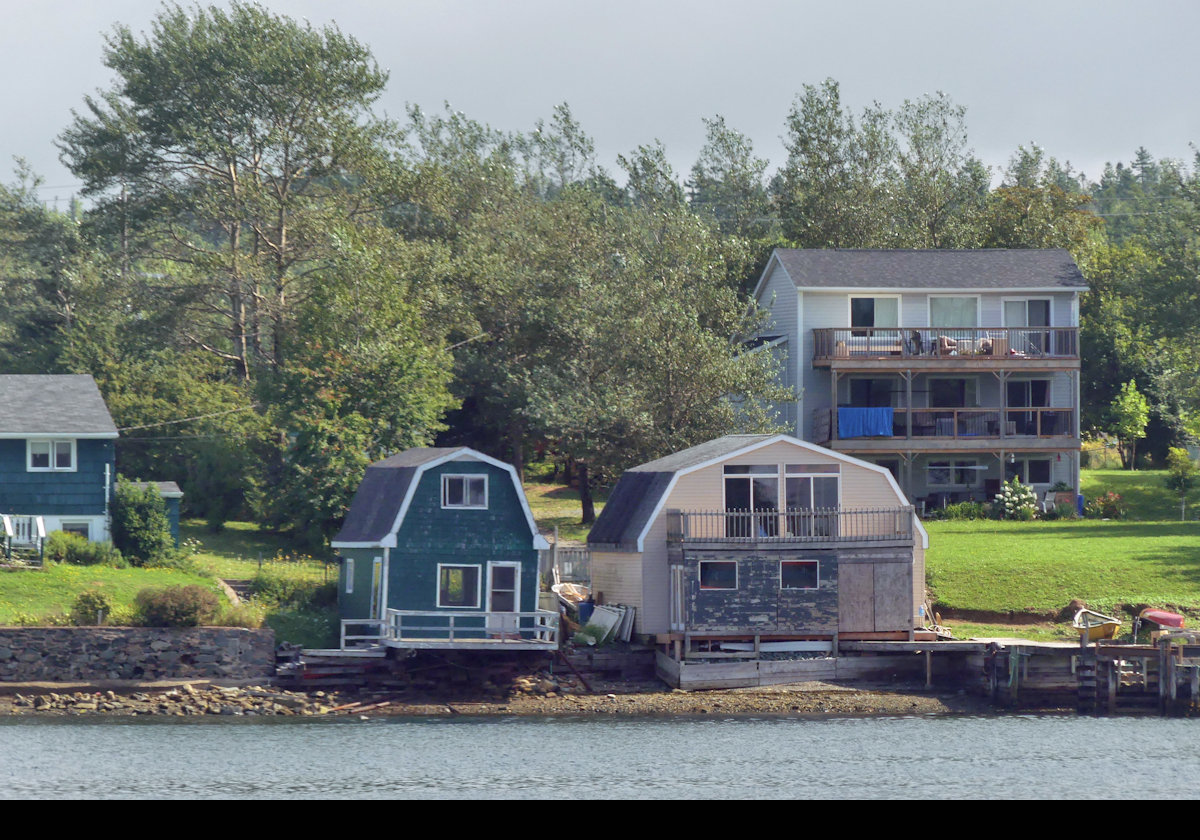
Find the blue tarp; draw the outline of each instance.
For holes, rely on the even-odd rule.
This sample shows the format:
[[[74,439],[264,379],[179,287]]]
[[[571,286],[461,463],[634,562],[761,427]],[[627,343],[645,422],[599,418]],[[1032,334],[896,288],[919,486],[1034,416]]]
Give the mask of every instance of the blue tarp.
[[[838,407],[838,438],[843,439],[870,436],[893,436],[893,409],[889,407],[874,407],[864,408]]]

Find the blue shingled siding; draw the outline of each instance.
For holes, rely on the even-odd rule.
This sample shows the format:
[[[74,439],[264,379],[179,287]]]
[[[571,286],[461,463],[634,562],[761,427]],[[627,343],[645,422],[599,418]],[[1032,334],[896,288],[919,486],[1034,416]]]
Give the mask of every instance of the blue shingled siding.
[[[397,548],[391,550],[388,598],[392,609],[428,610],[437,609],[437,564],[481,564],[481,611],[486,603],[486,566],[489,561],[519,562],[521,566],[521,611],[537,609],[537,589],[538,551],[532,548],[532,535],[511,478],[507,471],[482,462],[453,461],[427,471],[422,476],[399,532]],[[441,505],[442,474],[488,475],[488,506],[487,510],[443,509]]]
[[[77,471],[28,471],[27,466],[26,440],[21,439],[0,440],[0,513],[43,515],[103,515],[105,499],[105,465],[109,465],[109,479],[115,480],[114,442],[110,440],[78,440],[76,446]]]

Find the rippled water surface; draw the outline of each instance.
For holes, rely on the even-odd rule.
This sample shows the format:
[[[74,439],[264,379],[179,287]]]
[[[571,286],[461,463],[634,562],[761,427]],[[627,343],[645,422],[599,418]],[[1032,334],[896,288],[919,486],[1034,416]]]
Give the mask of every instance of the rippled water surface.
[[[1200,787],[1200,720],[1008,716],[986,717],[799,719],[399,719],[254,722],[97,719],[6,720],[0,724],[0,795],[12,798],[459,798],[837,798],[956,797],[1123,798],[1195,796]]]

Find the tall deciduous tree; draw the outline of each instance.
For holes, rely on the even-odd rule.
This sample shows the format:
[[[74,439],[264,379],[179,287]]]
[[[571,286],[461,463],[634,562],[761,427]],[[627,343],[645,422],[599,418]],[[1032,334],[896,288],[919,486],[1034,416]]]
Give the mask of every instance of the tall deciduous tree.
[[[387,81],[366,47],[332,27],[317,29],[271,13],[262,6],[235,2],[227,9],[166,6],[143,36],[119,25],[107,39],[104,63],[117,74],[113,88],[87,100],[59,141],[63,160],[85,184],[84,194],[99,200],[102,210],[136,222],[167,272],[188,277],[204,291],[197,307],[220,324],[216,335],[194,322],[187,331],[194,343],[230,361],[243,379],[249,379],[257,362],[278,366],[287,356],[294,306],[306,293],[304,280],[323,254],[330,225],[353,211],[368,170],[376,163],[383,126],[370,118],[369,108]]]

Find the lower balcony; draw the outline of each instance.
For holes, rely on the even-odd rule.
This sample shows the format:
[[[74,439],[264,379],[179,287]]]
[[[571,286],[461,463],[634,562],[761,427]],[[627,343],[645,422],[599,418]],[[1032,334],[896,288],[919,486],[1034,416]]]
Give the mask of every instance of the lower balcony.
[[[842,441],[857,441],[868,439],[963,442],[967,440],[1042,439],[1074,439],[1078,437],[1074,421],[1075,409],[1054,407],[988,408],[932,408],[840,407],[836,409],[819,409],[814,412],[813,433],[814,442],[827,445]]]
[[[483,611],[424,611],[387,609],[385,619],[346,619],[342,621],[340,649],[349,650],[382,646],[403,649],[552,650],[558,647],[558,613],[541,610],[527,612]]]

